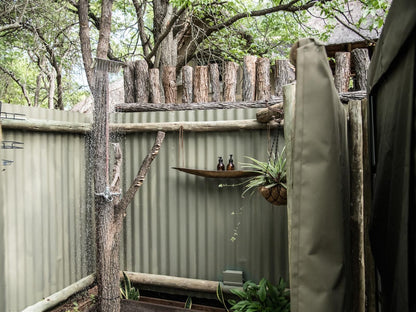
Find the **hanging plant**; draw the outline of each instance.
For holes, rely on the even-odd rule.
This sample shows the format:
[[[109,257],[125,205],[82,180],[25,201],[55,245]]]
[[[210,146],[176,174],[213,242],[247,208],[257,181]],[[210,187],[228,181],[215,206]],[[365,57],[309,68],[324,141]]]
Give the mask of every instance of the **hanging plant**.
[[[252,194],[258,190],[268,201],[274,205],[286,205],[287,201],[286,171],[285,146],[279,154],[276,150],[275,154],[271,153],[268,161],[264,162],[251,157],[246,157],[253,163],[242,163],[242,168],[251,171],[257,172],[259,174],[247,180],[244,189],[243,196],[248,193]]]

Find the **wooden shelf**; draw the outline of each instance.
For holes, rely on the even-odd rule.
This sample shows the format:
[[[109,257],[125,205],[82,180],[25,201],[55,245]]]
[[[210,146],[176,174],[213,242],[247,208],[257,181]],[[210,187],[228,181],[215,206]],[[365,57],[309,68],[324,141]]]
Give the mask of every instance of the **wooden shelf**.
[[[237,178],[250,177],[255,176],[260,174],[254,171],[232,170],[219,171],[215,170],[205,170],[195,169],[176,167],[172,167],[172,168],[186,173],[204,177],[211,178]]]

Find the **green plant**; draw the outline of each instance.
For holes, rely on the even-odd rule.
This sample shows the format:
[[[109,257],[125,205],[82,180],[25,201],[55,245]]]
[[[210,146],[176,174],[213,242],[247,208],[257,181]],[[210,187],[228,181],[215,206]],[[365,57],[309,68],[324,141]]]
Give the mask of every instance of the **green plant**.
[[[290,312],[290,293],[286,286],[287,286],[282,278],[277,285],[274,285],[264,278],[258,283],[258,285],[251,281],[244,282],[243,290],[237,289],[231,289],[231,292],[238,297],[237,301],[233,299],[228,301],[232,305],[231,309],[232,311],[251,312],[259,311],[268,312]]]
[[[140,293],[138,289],[135,289],[135,287],[132,287],[131,284],[130,280],[127,275],[123,271],[123,281],[124,285],[121,285],[120,288],[121,298],[126,299],[135,300],[139,300],[140,298]]]
[[[255,192],[259,187],[263,186],[267,188],[271,188],[275,186],[280,185],[286,188],[286,167],[285,146],[280,153],[278,152],[274,156],[272,152],[268,161],[264,162],[251,157],[245,157],[252,161],[252,163],[242,163],[242,168],[252,171],[257,172],[259,175],[249,178],[245,183],[244,190],[242,195],[244,196],[247,192],[251,191],[250,195]]]
[[[190,309],[191,311],[192,307],[192,297],[190,296],[188,296],[184,306],[185,309]]]

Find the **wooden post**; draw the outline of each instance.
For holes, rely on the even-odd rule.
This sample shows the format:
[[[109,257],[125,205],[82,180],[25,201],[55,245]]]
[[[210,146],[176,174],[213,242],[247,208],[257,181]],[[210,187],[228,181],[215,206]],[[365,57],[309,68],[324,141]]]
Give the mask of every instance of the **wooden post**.
[[[135,98],[134,75],[134,63],[130,61],[127,61],[123,71],[124,81],[124,99],[125,103],[133,103],[135,102]]]
[[[356,75],[356,83],[355,90],[366,90],[367,86],[367,75],[368,69],[370,62],[369,56],[368,49],[355,49],[351,52]]]
[[[150,103],[154,103],[157,104],[161,103],[160,85],[159,78],[160,80],[159,73],[159,69],[157,68],[152,68],[150,69],[149,70],[149,99]]]
[[[289,60],[276,60],[276,64],[275,64],[273,72],[274,72],[274,87],[275,95],[278,96],[282,96],[283,90],[282,91],[283,86],[292,83],[295,79],[295,75],[294,68],[291,64]]]
[[[256,63],[256,100],[269,100],[270,98],[270,62],[268,58],[259,58]]]
[[[361,101],[363,128],[363,171],[364,215],[364,237],[365,279],[365,288],[366,296],[367,312],[377,312],[376,293],[377,290],[375,272],[376,272],[374,260],[372,253],[370,244],[369,231],[371,216],[372,205],[371,200],[372,196],[371,194],[372,190],[371,185],[371,172],[369,144],[369,134],[370,132],[368,128],[368,103],[367,99]]]
[[[244,57],[243,69],[243,73],[242,100],[245,101],[254,101],[255,99],[256,81],[256,65],[257,57],[255,56],[248,55]]]
[[[293,163],[292,159],[293,155],[294,126],[294,122],[296,99],[296,84],[294,83],[292,84],[283,86],[282,90],[283,94],[283,102],[285,118],[284,129],[285,142],[287,176],[287,204],[288,226],[288,234],[289,258],[290,260],[291,234],[291,228],[292,220],[291,222],[292,203],[293,199],[292,195],[293,187]]]
[[[176,67],[174,66],[164,66],[163,69],[162,78],[162,82],[165,95],[165,103],[171,103],[175,104],[177,99],[177,95],[176,76]]]
[[[350,69],[350,59],[351,57],[349,52],[336,52],[335,55],[335,72],[334,83],[336,88],[338,92],[347,92],[349,88],[350,74],[351,70]]]
[[[182,102],[185,103],[192,103],[192,99],[193,89],[192,90],[193,84],[193,68],[190,66],[185,65],[182,69],[182,81],[183,89]]]
[[[349,124],[350,134],[349,138],[351,143],[350,148],[350,178],[351,200],[351,252],[353,261],[352,266],[352,283],[353,287],[352,306],[352,311],[365,312],[365,270],[364,247],[364,198],[363,175],[363,132],[361,101],[349,101]]]
[[[208,102],[208,93],[209,89],[208,84],[208,66],[196,66],[194,70],[193,89],[194,97],[194,101],[197,103],[203,103]]]
[[[229,102],[235,102],[236,100],[237,75],[238,64],[233,62],[226,62],[225,68],[224,83],[224,96],[223,94],[224,101]]]
[[[136,102],[141,103],[145,103],[149,101],[149,79],[148,66],[146,61],[144,60],[139,60],[134,63],[135,88],[135,96]]]
[[[214,63],[209,65],[210,83],[212,90],[212,102],[219,102],[221,99],[221,94],[220,85],[218,63]]]

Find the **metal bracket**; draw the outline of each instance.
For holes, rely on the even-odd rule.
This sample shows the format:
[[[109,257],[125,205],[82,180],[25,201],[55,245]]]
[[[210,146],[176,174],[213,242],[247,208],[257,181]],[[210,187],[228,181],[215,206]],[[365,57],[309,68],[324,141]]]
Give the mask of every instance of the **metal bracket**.
[[[23,149],[23,144],[25,143],[14,141],[3,140],[1,143],[2,143],[1,148],[4,149]]]
[[[100,193],[95,193],[96,196],[101,196],[108,202],[112,202],[113,200],[113,196],[120,196],[121,194],[122,193],[111,192],[109,186],[106,186],[105,191]]]

